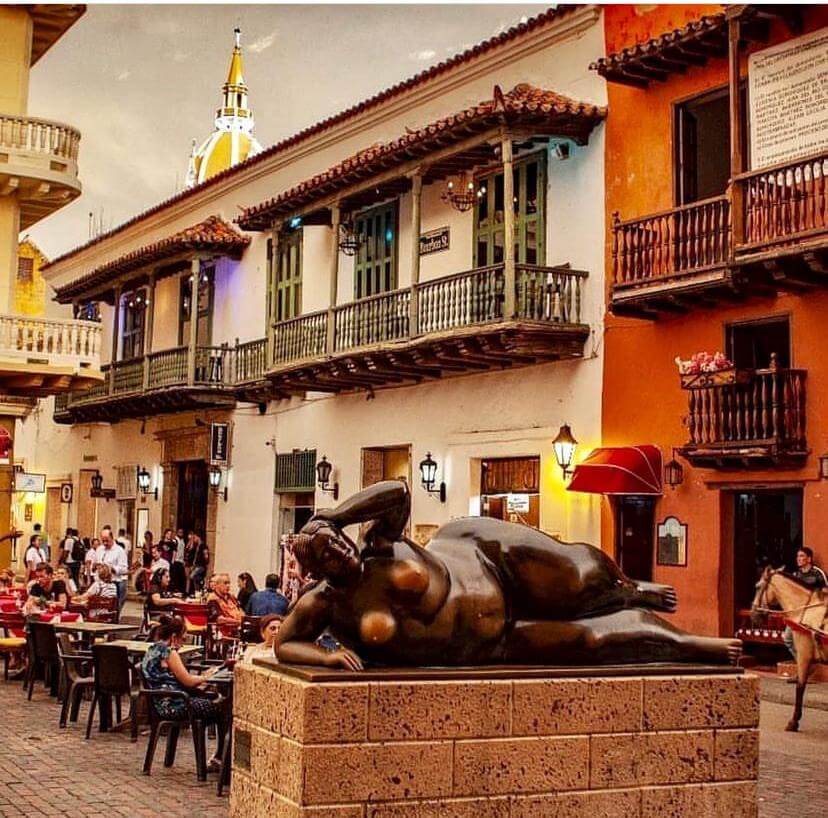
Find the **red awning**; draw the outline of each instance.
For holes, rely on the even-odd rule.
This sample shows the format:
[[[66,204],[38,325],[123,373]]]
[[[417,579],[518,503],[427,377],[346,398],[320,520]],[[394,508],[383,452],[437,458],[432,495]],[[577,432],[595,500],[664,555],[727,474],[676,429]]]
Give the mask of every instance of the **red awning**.
[[[653,445],[646,444],[637,446],[600,448],[593,450],[585,460],[576,466],[567,490],[572,491],[619,495],[658,495],[662,493],[662,459],[660,449]]]

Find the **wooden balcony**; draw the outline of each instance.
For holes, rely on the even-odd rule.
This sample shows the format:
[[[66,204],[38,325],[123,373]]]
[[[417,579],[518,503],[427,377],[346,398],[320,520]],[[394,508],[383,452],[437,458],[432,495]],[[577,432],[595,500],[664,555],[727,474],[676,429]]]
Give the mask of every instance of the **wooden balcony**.
[[[102,377],[100,363],[101,325],[95,322],[67,319],[51,319],[18,315],[0,315],[0,387],[7,394],[41,397],[73,389],[79,390],[100,382]]]
[[[616,213],[612,228],[613,266],[611,309],[616,314],[650,318],[753,296],[771,296],[781,289],[800,291],[828,284],[828,152],[823,151],[808,158],[738,175],[726,195],[629,220],[621,220]]]
[[[70,393],[55,400],[55,420],[62,423],[107,422],[194,409],[219,408],[232,408],[237,400],[257,400],[265,372],[265,338],[246,343],[227,346],[197,347],[194,358],[194,370],[190,378],[188,347],[178,347],[160,351],[103,367],[105,381],[83,393]]]
[[[41,119],[0,114],[0,195],[15,195],[20,205],[20,229],[24,230],[76,198],[81,192],[77,163],[80,138],[79,132],[68,125]]]
[[[806,433],[805,370],[772,367],[759,370],[732,370],[727,373],[697,376],[692,383],[684,386],[688,395],[688,413],[685,420],[690,439],[680,451],[694,466],[714,468],[749,468],[767,466],[792,466],[802,462],[807,455]]]
[[[403,383],[415,383],[448,375],[496,369],[580,356],[590,328],[581,322],[582,285],[587,273],[563,267],[551,268],[517,264],[515,279],[515,314],[505,317],[505,280],[503,264],[455,274],[302,316],[276,325],[273,331],[273,349],[270,372],[271,396],[277,397],[309,391],[338,392],[353,389],[371,389]]]

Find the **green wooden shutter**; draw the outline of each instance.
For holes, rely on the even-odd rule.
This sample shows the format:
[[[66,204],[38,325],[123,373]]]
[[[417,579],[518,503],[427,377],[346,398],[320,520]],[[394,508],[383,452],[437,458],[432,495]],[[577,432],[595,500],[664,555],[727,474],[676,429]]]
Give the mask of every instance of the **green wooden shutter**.
[[[364,211],[356,216],[354,222],[356,233],[364,235],[365,240],[355,257],[354,277],[355,283],[354,298],[359,299],[396,289],[397,281],[397,201]]]
[[[302,311],[302,268],[301,264],[302,250],[302,229],[297,229],[280,234],[277,251],[277,260],[275,290],[275,318],[277,322],[288,320],[299,316]]]
[[[545,205],[546,183],[546,154],[542,153],[517,161],[513,167],[515,222],[515,257],[517,262],[542,265],[545,259]],[[485,193],[477,199],[475,206],[474,233],[474,265],[479,267],[502,263],[504,255],[504,195],[503,172],[488,175],[478,180],[478,187],[485,187]]]

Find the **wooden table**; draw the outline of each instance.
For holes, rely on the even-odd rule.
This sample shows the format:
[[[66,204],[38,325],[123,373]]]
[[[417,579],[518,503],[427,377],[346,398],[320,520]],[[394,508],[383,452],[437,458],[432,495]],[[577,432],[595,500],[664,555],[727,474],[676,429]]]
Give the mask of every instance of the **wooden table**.
[[[116,646],[125,647],[129,653],[136,654],[143,656],[154,643],[142,641],[123,639],[116,639],[109,642],[108,644]],[[185,657],[203,651],[202,647],[198,645],[184,645],[177,650],[180,656]]]
[[[65,632],[79,634],[86,642],[93,642],[96,638],[109,636],[111,634],[129,631],[137,631],[140,626],[134,625],[114,623],[92,622],[73,622],[69,623],[54,623],[55,632]]]

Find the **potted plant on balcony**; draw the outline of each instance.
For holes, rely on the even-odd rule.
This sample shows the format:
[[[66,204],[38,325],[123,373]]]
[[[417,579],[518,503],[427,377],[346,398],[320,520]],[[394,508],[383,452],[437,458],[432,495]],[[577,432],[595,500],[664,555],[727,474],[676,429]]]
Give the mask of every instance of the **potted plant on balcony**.
[[[750,373],[746,370],[740,370],[721,352],[710,353],[706,352],[697,352],[688,359],[684,360],[679,357],[675,358],[681,380],[681,388],[686,389],[694,389],[748,382]]]

